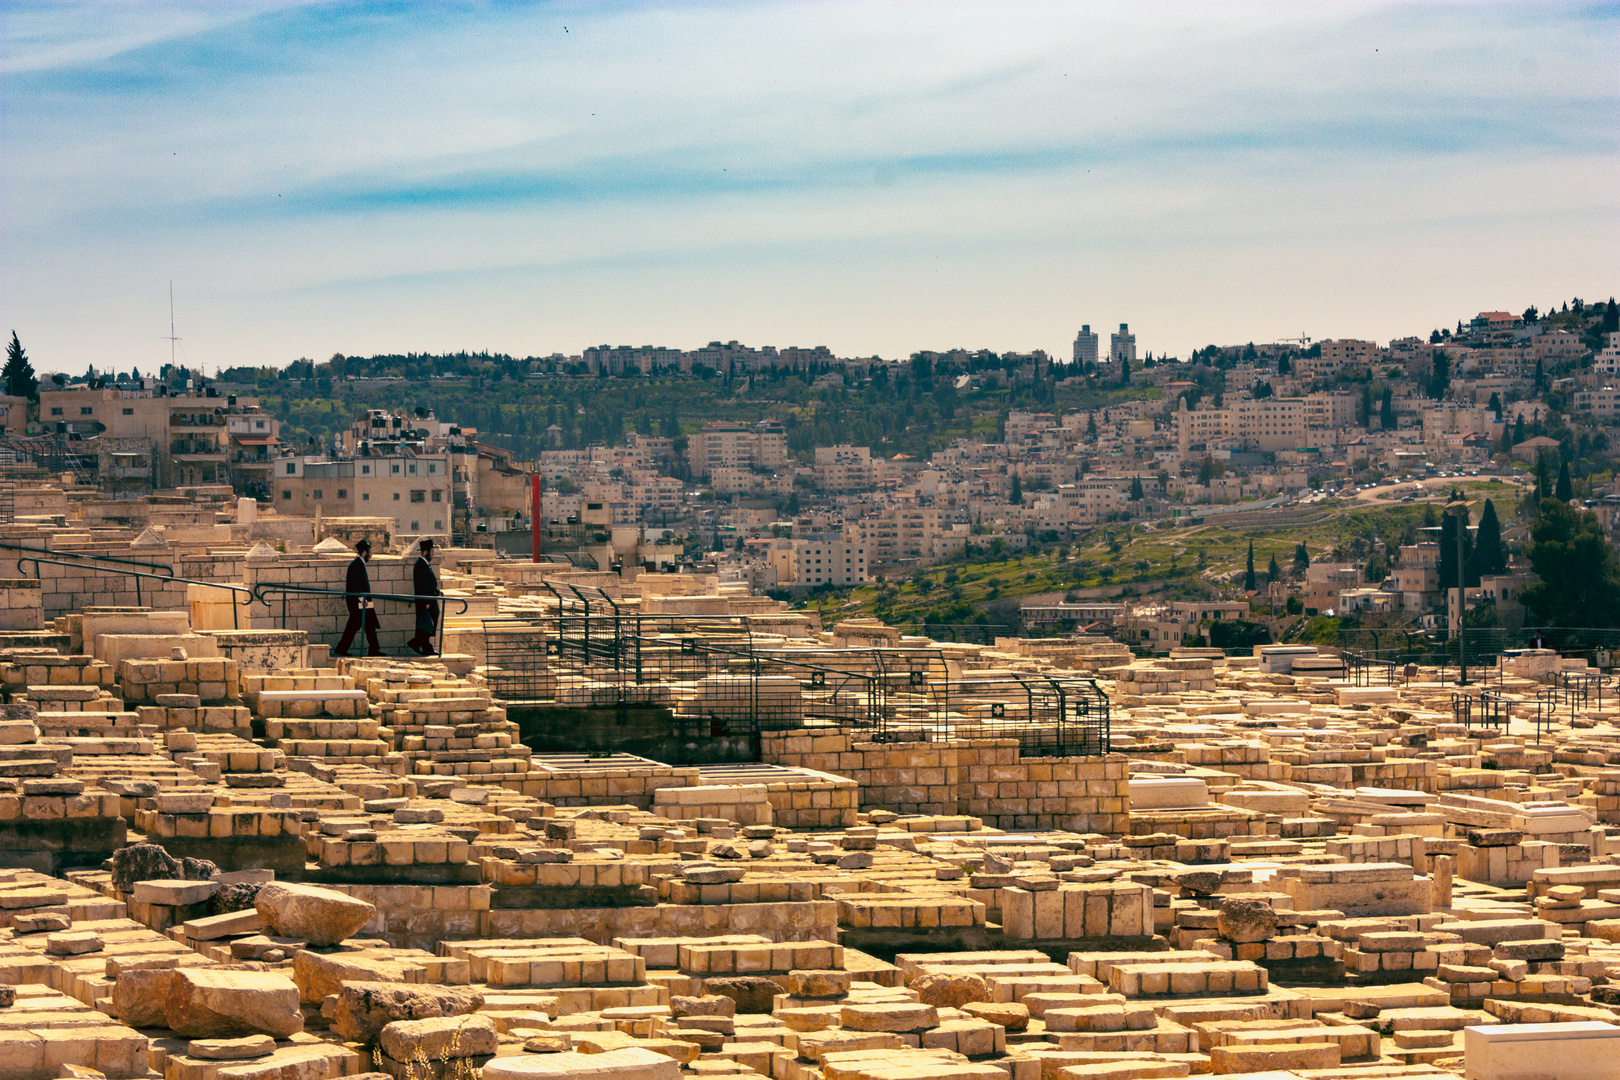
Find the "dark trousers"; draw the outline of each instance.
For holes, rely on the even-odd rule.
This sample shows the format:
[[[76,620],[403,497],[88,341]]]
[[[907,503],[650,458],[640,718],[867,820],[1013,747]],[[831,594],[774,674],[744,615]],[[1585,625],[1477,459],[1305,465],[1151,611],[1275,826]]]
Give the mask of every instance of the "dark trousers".
[[[415,604],[415,634],[408,644],[424,652],[432,649],[439,616],[439,606],[437,600],[417,600]]]
[[[359,599],[354,597],[344,597],[349,614],[345,629],[334,651],[334,655],[343,655],[348,653],[356,635],[363,625],[370,655],[381,655],[382,651],[377,634],[377,619],[374,609],[369,607],[362,608]]]

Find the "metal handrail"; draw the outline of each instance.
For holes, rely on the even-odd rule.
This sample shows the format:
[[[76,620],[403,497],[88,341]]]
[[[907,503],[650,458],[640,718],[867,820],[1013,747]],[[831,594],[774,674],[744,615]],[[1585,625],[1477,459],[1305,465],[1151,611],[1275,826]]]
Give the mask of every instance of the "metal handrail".
[[[137,606],[144,606],[140,583],[142,579],[149,578],[165,582],[197,585],[228,590],[234,593],[252,593],[244,586],[176,577],[171,573],[162,575],[117,568],[106,568],[103,572],[130,577],[135,579]],[[19,573],[23,573],[22,564],[34,563],[34,579],[39,580],[39,564],[77,566],[82,564],[58,559],[30,556],[17,559]],[[237,608],[250,605],[253,601],[251,596],[247,601],[239,602],[233,600],[233,628],[240,629]]]
[[[441,609],[437,627],[437,652],[442,653],[444,622],[443,602],[453,601],[462,605],[456,614],[461,614],[469,610],[469,603],[466,598],[441,594],[434,596],[419,596],[415,594],[396,594],[372,592],[354,593],[346,589],[332,589],[283,583],[265,582],[252,587],[251,603],[264,603],[268,609],[270,603],[263,594],[267,592],[280,593],[282,597],[281,629],[286,629],[287,621],[286,603],[289,594],[346,597],[353,596],[370,600],[389,600],[413,604],[423,600],[441,602]]]
[[[174,569],[161,563],[86,553],[36,548],[22,545],[0,542],[0,550],[27,552],[38,555],[52,556],[57,558],[78,559],[140,567],[148,569],[166,571],[166,577],[174,578]]]

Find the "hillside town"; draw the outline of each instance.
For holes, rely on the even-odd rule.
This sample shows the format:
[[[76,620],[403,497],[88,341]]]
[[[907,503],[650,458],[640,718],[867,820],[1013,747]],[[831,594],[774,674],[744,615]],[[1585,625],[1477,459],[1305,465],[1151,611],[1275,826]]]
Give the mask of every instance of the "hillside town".
[[[1129,602],[1123,581],[1037,593],[1005,626],[1094,625],[1134,645],[1180,644],[1189,635],[1165,602],[1222,602],[1268,613],[1393,616],[1415,628],[1455,627],[1471,608],[1489,605],[1485,624],[1515,630],[1540,620],[1519,599],[1538,580],[1523,552],[1524,523],[1512,521],[1526,489],[1549,494],[1556,475],[1611,539],[1620,493],[1611,484],[1620,444],[1616,305],[1575,302],[1557,311],[1483,312],[1450,328],[1387,342],[1338,339],[1205,348],[1186,361],[1141,354],[1127,323],[1106,339],[1083,327],[1067,364],[1039,352],[918,354],[907,361],[841,360],[824,348],[759,349],[717,341],[700,350],[604,347],[503,366],[522,384],[668,377],[736,381],[792,375],[831,395],[909,382],[971,406],[973,395],[1020,384],[1050,396],[1085,390],[1093,408],[991,408],[994,430],[954,439],[923,455],[858,445],[789,443],[796,414],[749,421],[655,419],[614,442],[582,443],[583,429],[548,423],[532,460],[519,460],[504,434],[437,416],[432,407],[366,409],[317,445],[298,445],[249,383],[179,386],[160,378],[58,377],[39,386],[36,421],[24,396],[0,399],[19,461],[71,463],[73,498],[114,504],[94,512],[137,524],[151,499],[255,499],[261,516],[388,519],[390,536],[527,554],[537,509],[546,554],[591,568],[690,569],[784,599],[903,580],[931,567],[1062,549],[1099,529],[1302,523],[1334,496],[1382,507],[1443,502],[1464,483],[1497,482],[1514,505],[1491,505],[1492,556],[1469,563],[1462,607],[1443,534],[1376,537],[1385,554],[1308,551],[1258,582],[1228,566],[1199,576],[1200,594]],[[378,384],[355,358],[281,374],[328,388]],[[430,402],[434,386],[472,375],[445,374],[424,385]],[[1483,523],[1475,507],[1468,544]]]
[[[1612,304],[1552,318],[1487,313],[1432,341],[1292,343],[1141,360],[1125,324],[1104,354],[1087,328],[1071,362],[941,355],[811,373],[819,381],[926,379],[963,395],[1005,379],[1123,393],[1090,410],[1016,410],[922,458],[841,444],[795,450],[786,420],[707,420],[519,460],[491,433],[418,407],[367,407],[330,438],[297,441],[255,387],[99,376],[31,380],[14,338],[0,512],[0,1078],[7,1080],[472,1080],[750,1078],[790,1080],[1120,1080],[1214,1074],[1268,1080],[1608,1078],[1620,1043],[1620,686],[1604,629],[1617,570],[1604,395],[1619,347]],[[1076,582],[1125,528],[1183,537],[1191,580],[1019,594],[1019,625],[911,626],[812,601],[873,589],[950,590],[1033,551]],[[1322,550],[1294,537],[1358,506],[1404,515],[1409,533]],[[604,349],[541,379],[633,378],[684,359]],[[1356,612],[1362,637],[1281,640],[1279,612],[1300,621]],[[1246,560],[1207,560],[1214,523],[1249,539]],[[710,377],[747,380],[749,357],[719,353]]]

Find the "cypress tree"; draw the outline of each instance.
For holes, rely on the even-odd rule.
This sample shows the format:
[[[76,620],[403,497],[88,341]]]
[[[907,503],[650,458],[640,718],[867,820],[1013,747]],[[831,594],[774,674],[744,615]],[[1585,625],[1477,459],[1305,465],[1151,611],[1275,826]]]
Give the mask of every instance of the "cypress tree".
[[[1476,533],[1474,548],[1474,577],[1504,573],[1507,567],[1507,556],[1502,544],[1500,524],[1493,501],[1486,499]]]
[[[1572,487],[1568,463],[1567,461],[1561,461],[1555,488],[1554,497],[1566,503],[1570,501],[1573,497]]]
[[[1254,561],[1254,550],[1253,543],[1251,540],[1248,550],[1243,590],[1251,592],[1257,590],[1257,582]]]
[[[3,371],[0,375],[4,382],[5,391],[8,395],[36,400],[38,396],[38,383],[33,369],[22,347],[15,330],[7,347],[7,356]]]

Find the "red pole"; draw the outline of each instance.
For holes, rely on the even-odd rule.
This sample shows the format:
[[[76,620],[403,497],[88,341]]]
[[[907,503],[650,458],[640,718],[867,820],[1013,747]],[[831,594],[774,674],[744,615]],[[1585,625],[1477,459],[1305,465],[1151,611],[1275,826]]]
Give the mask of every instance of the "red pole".
[[[537,473],[531,477],[531,523],[532,545],[532,561],[539,564],[542,554],[542,532],[543,528],[541,476]]]

